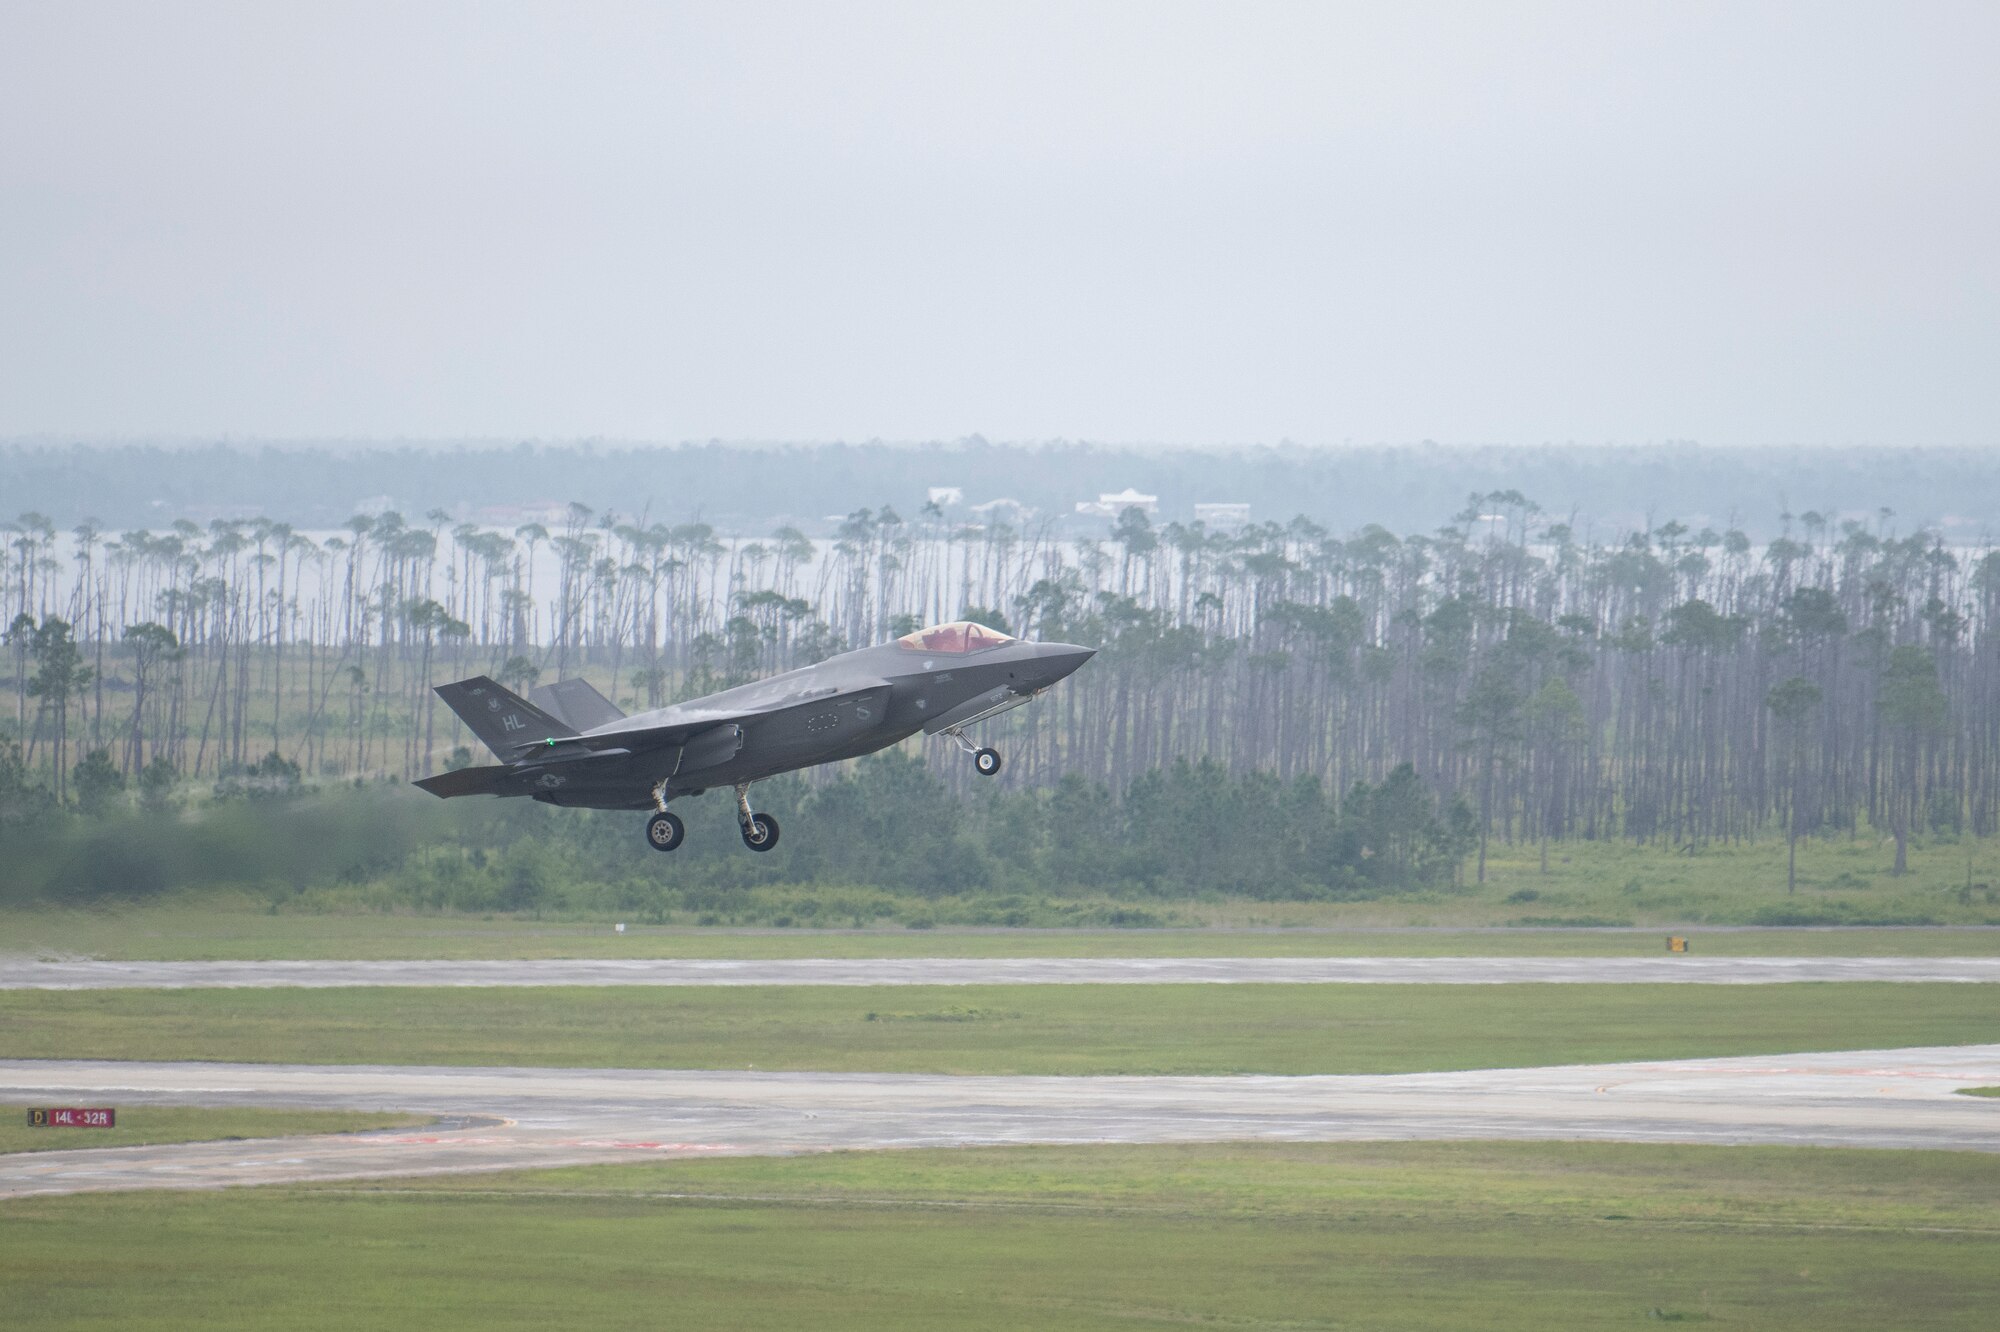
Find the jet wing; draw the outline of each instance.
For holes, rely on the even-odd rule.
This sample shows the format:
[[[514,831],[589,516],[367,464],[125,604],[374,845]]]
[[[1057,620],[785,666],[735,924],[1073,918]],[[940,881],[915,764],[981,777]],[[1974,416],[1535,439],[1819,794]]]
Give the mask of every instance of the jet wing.
[[[755,729],[784,750],[805,741],[807,749],[832,747],[880,724],[886,715],[891,686],[884,680],[833,688],[793,691],[780,698],[751,700],[749,707],[727,711],[711,706],[721,695],[630,718],[573,739],[558,739],[523,748],[516,762],[556,762],[592,753],[645,753],[661,776],[684,782],[737,757]]]
[[[878,679],[853,680],[841,686],[801,687],[798,682],[780,677],[625,718],[590,730],[578,739],[584,745],[593,749],[622,744],[634,749],[651,748],[659,744],[684,744],[700,733],[725,724],[745,725],[797,709],[823,708],[835,702],[888,690],[889,681]]]

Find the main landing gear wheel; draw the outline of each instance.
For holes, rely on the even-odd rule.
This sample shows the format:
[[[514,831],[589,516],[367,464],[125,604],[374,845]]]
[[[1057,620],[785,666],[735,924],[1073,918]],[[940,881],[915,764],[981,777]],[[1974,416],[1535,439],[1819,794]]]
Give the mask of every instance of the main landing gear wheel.
[[[778,842],[780,830],[777,821],[770,814],[759,812],[741,827],[742,836],[746,846],[753,851],[760,852],[770,851]]]
[[[981,775],[990,776],[998,774],[1002,767],[1002,757],[994,748],[980,748],[975,752],[973,760],[976,771]]]
[[[685,827],[683,821],[674,813],[662,811],[653,815],[648,821],[646,827],[647,842],[653,849],[664,852],[675,850],[685,839]]]

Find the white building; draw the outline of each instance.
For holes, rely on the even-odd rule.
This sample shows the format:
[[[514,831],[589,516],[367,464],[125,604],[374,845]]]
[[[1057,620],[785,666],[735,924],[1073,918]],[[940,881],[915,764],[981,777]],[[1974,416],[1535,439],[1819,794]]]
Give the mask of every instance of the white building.
[[[1211,529],[1224,529],[1239,528],[1248,524],[1251,517],[1251,506],[1247,503],[1223,502],[1197,503],[1194,507],[1194,518]]]
[[[1001,497],[971,506],[971,512],[980,516],[982,521],[1003,521],[1018,525],[1024,523],[1035,512],[1028,505],[1009,497]]]
[[[539,525],[553,532],[564,528],[569,520],[569,507],[566,503],[550,500],[542,500],[516,504],[487,505],[476,509],[470,519],[480,526],[506,530],[532,524]]]
[[[1115,517],[1126,509],[1137,508],[1150,517],[1157,513],[1158,497],[1141,493],[1129,487],[1125,491],[1114,493],[1101,493],[1096,501],[1081,501],[1076,503],[1075,511],[1078,515],[1089,516]]]

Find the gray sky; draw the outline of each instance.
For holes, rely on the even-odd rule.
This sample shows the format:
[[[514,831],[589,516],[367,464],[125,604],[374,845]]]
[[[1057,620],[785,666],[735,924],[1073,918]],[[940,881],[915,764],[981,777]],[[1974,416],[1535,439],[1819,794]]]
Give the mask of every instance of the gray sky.
[[[1159,4],[98,4],[0,0],[0,434],[695,438],[1072,438],[1165,442],[1403,440],[1997,443],[2000,427],[2000,4]]]

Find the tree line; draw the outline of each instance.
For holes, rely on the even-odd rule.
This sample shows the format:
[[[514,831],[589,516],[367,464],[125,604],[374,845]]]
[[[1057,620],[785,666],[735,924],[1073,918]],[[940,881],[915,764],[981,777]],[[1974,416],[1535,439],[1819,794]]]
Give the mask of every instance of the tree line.
[[[1305,777],[1336,794],[1411,767],[1442,803],[1471,810],[1476,875],[1488,840],[1628,839],[1687,845],[1765,834],[1881,829],[1898,843],[1935,828],[1990,834],[2000,813],[2000,551],[1951,545],[1929,529],[1900,533],[1886,509],[1865,519],[1787,513],[1762,544],[1735,527],[1661,522],[1605,540],[1511,489],[1477,494],[1433,532],[1398,535],[1376,525],[1336,534],[1306,519],[1218,531],[1123,510],[1107,536],[1069,539],[1051,522],[965,521],[939,508],[856,510],[824,541],[787,526],[755,539],[571,506],[564,522],[505,531],[384,512],[314,537],[265,518],[119,533],[22,514],[0,555],[11,716],[4,721],[24,774],[55,803],[99,802],[121,791],[250,780],[274,762],[319,781],[421,776],[470,743],[428,685],[482,671],[517,689],[581,673],[628,710],[657,706],[962,615],[1030,636],[1096,646],[1101,655],[1045,699],[990,726],[1013,787],[1101,786],[1128,805],[1145,775],[1205,761],[1237,781],[1264,772],[1280,787]],[[934,768],[961,795],[971,774],[941,754]]]
[[[1266,773],[1233,777],[1214,762],[1179,763],[1138,777],[1118,798],[1072,774],[1054,789],[982,790],[975,799],[955,798],[921,757],[893,750],[850,764],[826,781],[776,778],[766,799],[785,809],[790,834],[767,856],[742,853],[729,801],[711,797],[688,805],[689,843],[664,864],[617,814],[487,802],[436,804],[382,783],[315,789],[281,761],[220,785],[195,819],[176,816],[173,797],[99,809],[97,818],[50,817],[23,788],[20,767],[0,750],[0,832],[8,836],[9,874],[0,880],[0,905],[125,900],[186,890],[240,889],[304,907],[635,914],[639,917],[865,925],[887,920],[1023,925],[1162,923],[1146,903],[1183,900],[1342,901],[1447,887],[1458,877],[1473,835],[1469,808],[1445,807],[1407,765],[1377,785],[1360,784],[1336,797],[1309,776],[1283,785]]]

